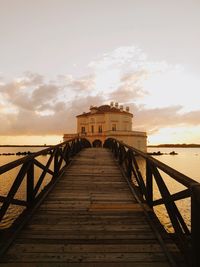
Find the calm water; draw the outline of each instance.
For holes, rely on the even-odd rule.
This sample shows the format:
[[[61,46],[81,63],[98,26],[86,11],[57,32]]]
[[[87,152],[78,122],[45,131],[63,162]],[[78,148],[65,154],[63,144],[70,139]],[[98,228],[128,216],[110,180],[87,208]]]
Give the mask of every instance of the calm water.
[[[148,148],[148,152],[156,152],[160,151],[164,154],[159,156],[153,156],[157,159],[193,179],[200,182],[200,148]],[[190,229],[191,226],[191,218],[190,214],[191,206],[190,200],[189,198],[175,202],[176,204]],[[160,172],[165,181],[166,184],[171,194],[178,192],[186,188],[175,181],[170,177],[162,172]],[[163,204],[162,206],[156,207],[155,210],[160,219],[165,225],[167,230],[172,231],[171,225],[164,206]],[[155,194],[154,199],[160,198],[160,194],[158,192],[157,187],[154,182]],[[168,154],[174,150],[179,155],[170,155]]]
[[[196,181],[200,182],[200,148],[148,148],[148,152],[155,152],[160,151],[165,154],[158,156],[154,156],[159,160],[183,173]],[[13,177],[15,177],[19,170],[19,168],[17,168],[0,176],[0,195],[6,196],[10,187],[13,182]],[[0,147],[0,154],[5,153],[14,153],[18,152],[31,151],[33,152],[44,149],[40,147]],[[12,223],[12,218],[16,216],[22,210],[18,206],[12,205],[9,209],[9,211],[0,227],[7,227]],[[184,216],[184,217],[190,227],[190,202],[187,198],[186,200],[178,201],[176,203]],[[175,193],[185,188],[178,183],[173,180],[165,174],[161,173],[171,193]],[[171,226],[167,215],[164,206],[155,209],[160,219],[165,225],[168,230],[170,230]],[[0,166],[20,158],[22,156],[4,156],[0,155]],[[25,199],[25,193],[26,179],[25,179],[21,188],[17,193],[16,197],[20,199]],[[44,156],[41,156],[37,158],[40,162],[45,164],[50,156],[48,155]],[[160,198],[155,182],[154,185],[155,192],[154,199]],[[38,167],[35,171],[37,177],[36,181],[42,171]],[[170,151],[174,151],[178,153],[178,155],[169,155]],[[144,166],[144,161],[140,164]]]
[[[183,173],[193,179],[199,182],[200,182],[200,148],[148,148],[148,152],[154,152],[161,151],[162,153],[166,153],[166,155],[156,156],[154,157],[157,159],[161,161],[175,169]],[[171,152],[174,151],[178,153],[178,155],[169,155],[170,151]]]
[[[15,179],[18,173],[21,166],[16,168],[1,175],[0,176],[0,195],[2,196],[6,196],[13,183],[13,179]],[[3,220],[0,225],[0,228],[4,228],[9,227],[12,222],[14,217],[15,218],[23,209],[23,207],[18,206],[14,205],[11,205],[8,210]],[[7,153],[27,152],[29,151],[34,152],[39,151],[46,148],[40,147],[0,147],[0,154]],[[26,198],[26,178],[25,178],[15,196],[16,200],[17,199],[25,200]],[[25,156],[10,155],[8,156],[0,155],[0,166],[5,165],[5,164],[10,162],[21,158]],[[34,172],[35,170],[35,185],[42,171],[39,167],[35,167]],[[37,157],[37,160],[44,164],[48,161],[49,155],[44,155],[46,156],[41,156]],[[51,177],[47,175],[47,176],[41,187],[41,190],[45,185],[45,184],[49,182],[50,178]]]

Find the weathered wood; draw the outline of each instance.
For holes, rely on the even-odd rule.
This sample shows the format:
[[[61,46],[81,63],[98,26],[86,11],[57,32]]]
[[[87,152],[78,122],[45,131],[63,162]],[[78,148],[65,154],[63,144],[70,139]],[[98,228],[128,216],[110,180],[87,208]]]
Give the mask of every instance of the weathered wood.
[[[51,163],[53,159],[55,153],[54,151],[48,160],[47,164],[45,165],[47,166],[41,166],[37,160],[35,158],[34,160],[34,164],[35,162],[36,166],[38,166],[43,169],[43,171],[38,180],[36,185],[34,189],[34,196],[36,196],[43,181],[45,177],[46,173],[48,173],[52,175],[53,177],[54,173],[54,172],[50,170],[49,169]]]
[[[133,267],[133,262],[122,262],[124,263],[118,262],[107,262],[109,263],[103,262],[103,264],[102,266],[102,262],[87,262],[87,267]],[[169,267],[169,264],[166,262],[160,261],[156,262],[134,262],[134,267]],[[37,267],[35,266],[42,267],[66,267],[66,262],[47,262],[43,262],[38,265],[37,265],[33,262],[28,262],[28,266],[31,267]],[[0,266],[5,267],[27,267],[27,262],[21,261],[22,262],[8,263],[2,263]],[[67,263],[67,267],[86,267],[86,263],[84,261],[83,263],[79,261],[78,263],[74,262],[69,262]]]
[[[11,204],[24,205],[23,203],[15,199],[15,195],[20,188],[24,181],[27,176],[25,195],[26,195],[25,206],[23,213],[27,214],[32,209],[37,205],[38,201],[44,193],[48,191],[48,188],[51,187],[52,180],[56,181],[62,173],[66,164],[65,163],[63,167],[63,161],[65,160],[61,151],[65,151],[65,157],[70,157],[66,153],[75,155],[80,149],[84,147],[85,141],[81,139],[76,138],[51,147],[44,150],[39,151],[28,156],[0,167],[0,174],[4,173],[16,167],[20,167],[19,173],[17,175],[15,179],[13,176],[13,183],[7,193],[7,197],[2,197],[0,196],[3,203],[0,209],[0,222],[5,218]],[[47,154],[51,154],[50,158],[45,166],[38,161],[36,157]],[[35,185],[34,165],[35,165],[40,167],[43,171],[38,180],[36,186]],[[43,192],[39,191],[41,185],[47,173],[51,173],[53,180],[47,178],[46,186],[43,188]],[[51,162],[54,158],[54,172],[49,169]],[[17,218],[13,218],[13,220],[18,220],[22,217],[19,213]],[[0,252],[1,255],[1,249]]]
[[[191,240],[191,233],[188,221],[184,217],[181,210],[178,205],[176,205],[175,201],[184,199],[189,197],[191,201],[191,187],[200,185],[197,181],[193,180],[181,173],[161,162],[143,152],[138,150],[115,139],[110,138],[105,141],[104,147],[110,148],[115,157],[120,163],[123,172],[131,189],[136,193],[139,201],[143,202],[147,202],[150,208],[159,205],[164,205],[166,209],[168,218],[174,231],[174,237],[182,251],[183,255],[184,255],[188,265],[192,265],[191,248],[192,243]],[[175,193],[171,193],[162,176],[164,174],[168,176],[172,180],[179,182],[183,186],[187,189]],[[146,163],[146,174],[144,178],[142,174],[145,174],[144,166],[140,166],[141,157]],[[162,221],[161,216],[156,213],[158,222],[158,220]],[[162,198],[154,200],[157,196],[159,192]],[[163,226],[163,231],[166,231],[164,224]],[[156,185],[154,190],[152,185]]]
[[[27,188],[26,192],[27,196],[26,195],[27,202],[27,206],[30,207],[33,205],[34,201],[34,164],[35,163],[31,162],[30,166],[27,172]]]
[[[196,185],[191,188],[192,194],[192,203],[191,207],[192,213],[191,211],[192,233],[192,250],[194,262],[193,261],[194,267],[196,267],[200,266],[200,254],[199,256],[200,248],[200,244],[199,240],[200,236],[200,216],[199,212],[200,208],[200,185]]]
[[[165,267],[170,266],[164,251],[148,222],[142,208],[137,202],[128,187],[120,171],[111,156],[110,152],[104,149],[96,148],[84,150],[76,156],[69,169],[65,171],[59,182],[43,203],[27,225],[18,236],[16,240],[1,260],[0,266],[4,265],[9,266],[34,266],[64,266],[109,266],[124,267],[128,266],[153,267]],[[167,248],[179,260],[180,252],[170,239],[166,239]]]
[[[21,206],[26,206],[27,204],[27,202],[23,200],[16,199],[12,198],[14,199],[11,199],[10,203],[13,204]],[[0,202],[4,202],[5,201],[7,197],[1,196],[0,197]]]

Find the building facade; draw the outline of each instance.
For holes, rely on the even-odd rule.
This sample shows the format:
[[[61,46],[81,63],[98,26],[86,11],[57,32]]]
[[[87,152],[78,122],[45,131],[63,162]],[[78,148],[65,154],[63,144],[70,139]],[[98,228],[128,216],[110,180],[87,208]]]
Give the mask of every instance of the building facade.
[[[116,103],[111,102],[111,105],[104,105],[97,107],[92,105],[89,112],[85,112],[77,116],[77,134],[64,134],[63,140],[66,141],[74,137],[78,136],[86,139],[94,146],[102,146],[105,140],[109,138],[115,138],[127,144],[145,152],[146,152],[147,146],[146,142],[147,138],[146,132],[132,131],[132,122],[133,114],[129,112],[129,106],[124,110],[123,106],[120,106]]]

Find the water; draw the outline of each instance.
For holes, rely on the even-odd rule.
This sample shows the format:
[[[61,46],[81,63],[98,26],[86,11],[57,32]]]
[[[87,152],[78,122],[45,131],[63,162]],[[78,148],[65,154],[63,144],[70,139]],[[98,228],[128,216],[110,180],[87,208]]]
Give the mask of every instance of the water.
[[[31,152],[35,152],[39,151],[43,149],[45,149],[45,146],[44,148],[42,147],[0,147],[0,154],[7,153],[14,153],[16,154],[18,152],[26,152],[30,151]],[[22,156],[13,155],[9,156],[10,155],[6,156],[1,155],[0,158],[0,166],[5,165],[5,164],[15,160],[21,158]]]
[[[148,152],[155,152],[160,151],[164,154],[160,156],[153,156],[157,159],[197,181],[200,182],[200,148],[148,148]],[[16,176],[20,168],[15,168],[15,169],[4,174],[0,176],[0,195],[6,196],[13,182],[13,177],[17,177]],[[22,208],[12,204],[4,220],[2,224],[1,222],[0,228],[4,228],[9,226],[12,222],[12,218],[14,217],[22,211]],[[5,153],[12,153],[28,151],[34,152],[44,149],[41,147],[0,147],[0,154]],[[188,198],[184,200],[178,201],[176,203],[184,217],[187,223],[190,228],[190,202]],[[161,173],[171,193],[180,192],[184,187],[178,183],[173,180],[165,174]],[[160,207],[155,209],[160,219],[165,225],[167,230],[171,231],[171,225],[169,219],[165,210],[164,205]],[[19,156],[14,155],[10,156],[0,156],[0,166],[22,157],[23,156]],[[21,199],[25,199],[25,193],[26,179],[25,179],[21,188],[17,194],[17,198]],[[44,156],[41,156],[37,158],[41,163],[45,164],[50,156],[48,155]],[[35,172],[37,177],[35,183],[37,179],[42,171],[38,168],[35,168]],[[155,195],[154,200],[160,197],[157,189],[155,191]],[[169,155],[170,151],[174,151],[178,153],[178,155]],[[154,182],[154,188],[156,189],[156,186]],[[144,162],[141,162],[144,167]]]
[[[0,195],[5,197],[8,193],[21,167],[22,166],[20,166],[0,175]],[[16,217],[23,211],[24,207],[19,206],[15,205],[10,205],[10,206],[1,223],[0,224],[0,228],[5,228],[9,227],[12,223],[14,218]],[[27,152],[30,151],[30,152],[34,152],[39,151],[46,148],[40,147],[0,147],[0,154],[7,153]],[[15,196],[16,199],[25,200],[26,200],[26,176],[22,183]],[[10,155],[4,156],[5,155],[0,155],[0,166],[4,165],[8,163],[21,158],[25,156]],[[34,167],[35,175],[34,184],[36,184],[41,173],[42,173],[42,169],[38,168],[39,167]],[[39,156],[38,155],[37,160],[43,164],[46,165],[47,162],[49,158],[49,155],[42,155],[44,156]],[[51,177],[47,174],[45,179],[41,186],[41,189],[49,182]],[[51,168],[52,170],[52,165]]]
[[[157,152],[159,151],[164,154],[159,156],[154,156],[155,158],[164,163],[184,174],[200,183],[200,148],[148,148],[148,152]],[[175,202],[177,206],[189,228],[191,228],[191,207],[190,198],[180,200]],[[171,194],[178,192],[187,188],[182,185],[174,180],[166,174],[161,171],[161,174]],[[154,209],[162,223],[163,223],[168,231],[173,232],[171,224],[164,205],[153,208]],[[154,181],[155,195],[154,200],[160,198],[159,191]],[[173,151],[179,154],[176,155],[170,155],[169,153]]]
[[[148,148],[148,152],[157,152],[159,151],[165,155],[155,156],[154,155],[155,158],[164,163],[186,175],[195,180],[199,182],[200,182],[200,148],[154,148],[150,147],[152,148]],[[178,153],[178,155],[169,155],[170,151],[171,152],[174,151]]]

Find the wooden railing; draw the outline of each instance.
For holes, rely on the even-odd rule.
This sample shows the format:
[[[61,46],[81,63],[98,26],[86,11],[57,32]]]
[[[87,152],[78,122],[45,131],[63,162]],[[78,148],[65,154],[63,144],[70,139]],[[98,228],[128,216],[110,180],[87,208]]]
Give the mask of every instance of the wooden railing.
[[[173,230],[173,234],[169,234],[163,226],[163,230],[168,234],[174,238],[186,258],[187,264],[190,266],[200,266],[200,184],[194,180],[188,177],[163,163],[150,156],[145,153],[114,139],[110,138],[105,141],[104,147],[111,149],[116,159],[121,166],[124,173],[130,182],[131,186],[135,189],[136,193],[139,189],[139,195],[143,202],[147,203],[152,210],[155,206],[164,205]],[[180,208],[175,202],[186,198],[190,198],[191,206],[191,226],[190,228],[181,213]],[[165,181],[164,175],[170,176],[171,182],[175,181],[184,186],[184,189],[175,193],[171,193]],[[141,169],[140,165],[137,160],[142,158],[145,163],[145,171]],[[160,196],[158,199],[158,194],[158,190]]]
[[[33,208],[38,201],[62,173],[64,169],[70,162],[72,157],[77,153],[83,148],[90,146],[90,143],[85,139],[73,139],[54,146],[52,146],[22,158],[7,164],[0,167],[0,175],[6,176],[8,172],[16,168],[20,168],[16,176],[17,177],[13,177],[13,182],[6,195],[0,195],[0,201],[2,204],[0,210],[0,222],[3,220],[9,208],[12,204],[24,207],[24,211],[23,212],[32,208]],[[16,198],[16,194],[22,185],[26,187],[22,189],[25,191],[25,199]],[[49,155],[46,164],[40,162],[40,158],[44,155]],[[42,170],[40,175],[36,180],[35,169],[36,167]],[[45,186],[42,187],[43,182],[45,181]],[[5,177],[1,177],[2,180]]]

